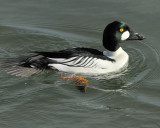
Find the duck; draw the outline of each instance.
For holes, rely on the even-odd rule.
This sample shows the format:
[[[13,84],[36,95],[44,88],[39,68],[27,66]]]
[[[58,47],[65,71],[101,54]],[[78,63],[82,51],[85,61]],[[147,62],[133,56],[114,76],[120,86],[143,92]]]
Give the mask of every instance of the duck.
[[[8,74],[19,76],[26,77],[28,77],[41,72],[41,71],[48,70],[57,70],[63,72],[73,73],[92,74],[104,74],[118,71],[128,64],[129,59],[129,55],[124,51],[120,45],[122,43],[128,42],[126,41],[129,40],[142,40],[146,38],[142,35],[132,30],[125,22],[121,21],[115,21],[110,23],[105,27],[105,28],[103,32],[103,37],[102,42],[105,49],[105,51],[100,51],[96,49],[92,48],[79,47],[66,49],[57,51],[49,52],[43,52],[35,51],[33,56],[22,56],[15,58],[9,58],[4,62],[3,66]]]

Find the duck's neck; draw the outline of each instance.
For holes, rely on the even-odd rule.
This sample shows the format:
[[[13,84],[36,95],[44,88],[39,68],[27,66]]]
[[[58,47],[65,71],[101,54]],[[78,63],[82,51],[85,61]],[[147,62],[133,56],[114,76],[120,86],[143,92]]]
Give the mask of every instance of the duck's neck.
[[[103,54],[104,55],[108,57],[113,58],[118,56],[123,53],[126,53],[120,46],[116,51],[112,52],[114,51],[110,51],[108,50],[104,51]]]

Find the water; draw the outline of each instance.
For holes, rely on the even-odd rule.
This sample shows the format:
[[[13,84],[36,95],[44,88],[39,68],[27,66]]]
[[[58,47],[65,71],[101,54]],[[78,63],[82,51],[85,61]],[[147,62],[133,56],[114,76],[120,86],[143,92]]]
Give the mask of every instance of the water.
[[[0,58],[13,57],[23,55],[30,55],[30,51],[51,51],[74,47],[87,47],[96,48],[103,51],[104,49],[101,44],[102,33],[105,26],[109,23],[115,20],[121,20],[126,22],[136,31],[145,35],[147,39],[143,41],[132,41],[122,44],[123,49],[129,54],[130,59],[128,68],[115,74],[94,76],[85,76],[89,81],[89,86],[86,93],[82,93],[75,88],[70,82],[60,79],[62,72],[49,71],[27,78],[15,77],[5,73],[1,68],[0,73],[0,128],[61,128],[95,128],[99,127],[116,128],[160,128],[160,102],[159,97],[160,83],[159,78],[160,72],[159,61],[160,53],[159,24],[160,15],[159,0],[150,1],[140,0],[136,0],[132,1],[128,0],[121,0],[117,1],[113,0],[65,0],[66,1],[58,0],[26,0],[6,0],[1,2],[0,7]]]

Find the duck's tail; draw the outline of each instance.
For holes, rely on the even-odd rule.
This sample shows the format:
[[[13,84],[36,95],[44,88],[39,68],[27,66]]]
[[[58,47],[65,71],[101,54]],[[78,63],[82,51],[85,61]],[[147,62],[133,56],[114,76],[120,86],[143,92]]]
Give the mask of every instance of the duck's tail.
[[[28,57],[19,57],[17,58],[8,58],[3,61],[1,65],[2,69],[6,71],[8,73],[12,75],[24,77],[28,77],[34,74],[35,74],[39,73],[43,70],[36,67],[29,65],[29,62]]]

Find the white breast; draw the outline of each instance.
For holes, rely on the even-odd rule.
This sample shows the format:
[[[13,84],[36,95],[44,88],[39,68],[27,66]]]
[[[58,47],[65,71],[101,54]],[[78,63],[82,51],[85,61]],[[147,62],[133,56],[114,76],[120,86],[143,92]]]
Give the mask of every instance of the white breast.
[[[108,67],[110,72],[114,72],[119,70],[128,64],[129,57],[127,53],[120,47],[117,51],[113,52],[109,51],[104,51],[104,55],[108,56],[110,58],[115,60],[116,61],[109,66],[111,67]]]

